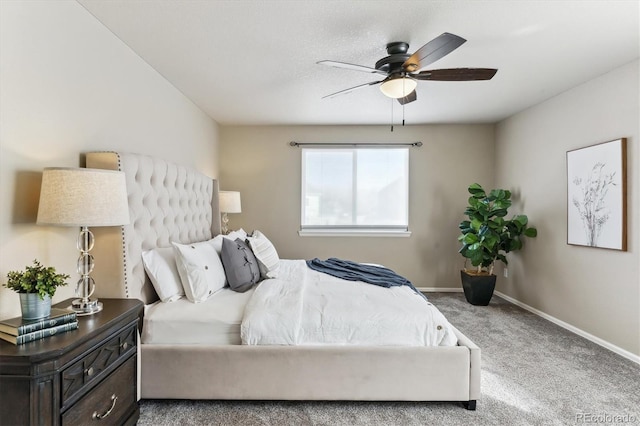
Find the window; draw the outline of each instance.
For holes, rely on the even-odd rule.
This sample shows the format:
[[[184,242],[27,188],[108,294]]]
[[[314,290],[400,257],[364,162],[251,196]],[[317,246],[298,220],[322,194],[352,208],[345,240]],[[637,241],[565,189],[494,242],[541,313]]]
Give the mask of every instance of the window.
[[[334,148],[303,148],[302,153],[302,202],[301,235],[308,233],[370,232],[379,233],[408,232],[408,148]]]

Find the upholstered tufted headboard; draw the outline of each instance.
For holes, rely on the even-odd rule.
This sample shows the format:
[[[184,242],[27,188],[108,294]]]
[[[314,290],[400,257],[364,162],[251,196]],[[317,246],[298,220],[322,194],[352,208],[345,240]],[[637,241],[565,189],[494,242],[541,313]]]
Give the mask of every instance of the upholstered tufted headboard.
[[[220,218],[218,204],[218,181],[189,168],[148,156],[127,153],[105,152],[86,153],[86,167],[124,171],[126,179],[131,224],[120,227],[91,228],[97,240],[92,253],[95,259],[95,268],[92,274],[96,282],[95,296],[99,297],[134,298],[150,303],[158,299],[157,295],[144,270],[141,255],[143,251],[157,247],[171,247],[171,242],[187,243],[207,240],[220,233]]]

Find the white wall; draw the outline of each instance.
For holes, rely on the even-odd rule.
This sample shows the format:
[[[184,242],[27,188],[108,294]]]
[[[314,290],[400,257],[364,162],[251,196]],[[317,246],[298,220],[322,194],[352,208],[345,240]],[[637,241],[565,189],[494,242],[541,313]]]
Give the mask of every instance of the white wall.
[[[396,126],[394,132],[387,126],[220,126],[220,183],[222,190],[237,190],[241,192],[242,214],[229,215],[231,229],[243,227],[247,230],[259,229],[273,241],[282,258],[301,259],[337,257],[358,261],[381,263],[410,279],[418,287],[460,287],[459,271],[463,265],[463,258],[458,253],[458,224],[462,220],[468,197],[467,186],[475,181],[488,186],[493,184],[494,164],[494,125],[429,125],[425,126]],[[300,237],[297,232],[300,226],[301,172],[301,149],[288,146],[290,141],[307,142],[405,142],[423,141],[424,147],[410,149],[410,188],[409,227],[412,237]]]
[[[1,1],[0,7],[0,281],[5,283],[8,270],[22,269],[35,258],[71,276],[70,285],[57,292],[54,302],[72,297],[77,277],[75,266],[78,253],[75,247],[76,229],[35,226],[35,222],[42,168],[52,166],[80,166],[82,153],[93,150],[119,150],[160,156],[198,169],[211,176],[217,176],[218,125],[150,67],[75,1]],[[20,314],[18,295],[2,287],[0,291],[0,318]]]
[[[510,255],[509,278],[499,278],[498,290],[526,304],[635,355],[640,355],[640,181],[639,139],[640,135],[639,62],[635,61],[509,118],[498,125],[496,135],[496,184],[514,190],[521,198],[513,207],[525,212],[539,229],[538,238],[528,241],[524,251]],[[567,245],[567,196],[566,151],[616,139],[627,137],[628,252]]]

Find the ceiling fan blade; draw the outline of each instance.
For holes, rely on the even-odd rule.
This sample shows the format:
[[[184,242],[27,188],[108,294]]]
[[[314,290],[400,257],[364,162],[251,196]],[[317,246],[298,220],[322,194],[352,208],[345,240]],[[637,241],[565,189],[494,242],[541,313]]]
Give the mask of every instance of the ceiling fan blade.
[[[404,62],[403,67],[406,70],[410,72],[414,72],[436,61],[450,53],[466,42],[466,39],[450,33],[443,33],[420,48]]]
[[[417,99],[417,94],[415,90],[414,90],[406,96],[401,98],[398,98],[398,102],[402,105],[404,105],[414,101]]]
[[[481,68],[455,68],[453,69],[440,69],[423,71],[419,73],[411,75],[411,77],[420,80],[449,81],[462,81],[485,80],[491,80],[497,71],[497,69]]]
[[[355,90],[356,90],[370,86],[381,83],[383,80],[379,81],[376,81],[356,86],[336,92],[322,97],[322,99],[328,98],[340,95],[349,93]]]
[[[334,61],[326,60],[318,61],[317,64],[330,66],[338,68],[346,69],[364,72],[371,73],[376,73],[381,74],[386,76],[387,74],[386,72],[373,68],[360,65],[346,63]]]

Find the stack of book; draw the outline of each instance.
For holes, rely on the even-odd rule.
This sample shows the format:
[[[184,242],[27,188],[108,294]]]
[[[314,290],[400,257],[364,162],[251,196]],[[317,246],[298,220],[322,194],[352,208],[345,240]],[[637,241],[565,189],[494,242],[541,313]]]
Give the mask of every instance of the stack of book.
[[[51,308],[50,316],[36,320],[25,320],[20,317],[13,318],[5,320],[0,320],[0,338],[14,344],[18,345],[45,338],[78,328],[78,320],[75,312],[65,309]]]

